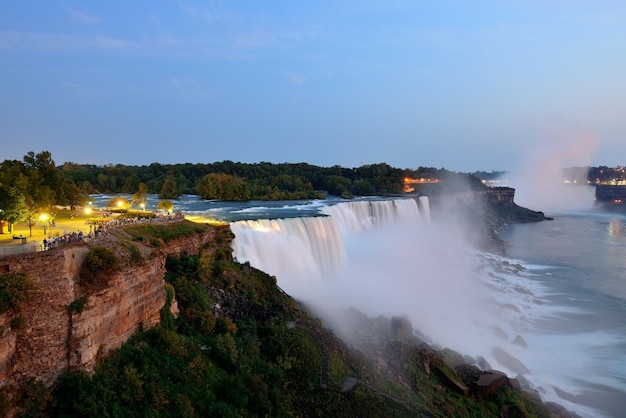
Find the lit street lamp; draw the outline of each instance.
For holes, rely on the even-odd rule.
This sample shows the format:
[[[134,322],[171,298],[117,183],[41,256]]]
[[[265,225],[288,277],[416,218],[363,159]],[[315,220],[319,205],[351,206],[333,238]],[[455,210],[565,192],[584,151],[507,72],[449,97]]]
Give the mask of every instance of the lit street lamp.
[[[44,213],[43,212],[40,216],[40,220],[42,221],[43,225],[43,233],[45,236],[47,232],[47,228],[48,214]]]

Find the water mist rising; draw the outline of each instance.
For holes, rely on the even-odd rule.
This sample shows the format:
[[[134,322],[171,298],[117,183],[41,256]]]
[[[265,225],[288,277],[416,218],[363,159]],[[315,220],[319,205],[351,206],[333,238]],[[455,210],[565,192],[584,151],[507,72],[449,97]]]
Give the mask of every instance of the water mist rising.
[[[491,351],[491,346],[480,337],[497,318],[486,306],[484,293],[471,256],[458,225],[431,224],[427,198],[421,198],[419,203],[412,199],[403,199],[373,202],[367,201],[340,203],[323,209],[328,217],[286,219],[275,221],[235,222],[231,227],[236,237],[233,243],[235,257],[241,262],[249,261],[253,265],[277,277],[278,284],[293,297],[307,302],[325,322],[343,337],[348,337],[349,329],[341,321],[341,311],[352,307],[372,317],[399,315],[406,316],[414,326],[437,343],[471,355],[482,355]],[[326,252],[320,251],[319,247],[326,247]]]
[[[464,222],[477,220],[451,211],[444,216],[439,212],[436,221],[431,221],[427,198],[346,202],[321,208],[325,216],[236,222],[232,224],[234,256],[241,262],[249,261],[252,265],[277,277],[278,285],[293,297],[304,302],[341,338],[354,344],[352,323],[347,322],[346,308],[354,308],[373,318],[380,316],[404,316],[434,344],[450,348],[475,359],[484,358],[491,368],[504,371],[511,377],[523,374],[532,387],[540,391],[545,400],[556,401],[584,415],[585,409],[560,397],[557,388],[576,393],[576,378],[593,373],[583,361],[585,351],[602,345],[602,339],[582,336],[573,343],[558,330],[543,331],[540,325],[573,313],[545,302],[549,291],[529,276],[542,273],[526,270],[515,261],[473,250],[469,243],[473,231]]]
[[[520,171],[510,179],[510,186],[516,189],[516,201],[519,205],[548,213],[564,212],[570,210],[582,210],[591,208],[593,204],[594,188],[589,186],[584,186],[587,182],[586,173],[576,180],[577,185],[564,183],[564,167],[588,167],[599,140],[598,136],[594,133],[561,129],[556,129],[548,134],[535,146],[534,151],[523,165]]]

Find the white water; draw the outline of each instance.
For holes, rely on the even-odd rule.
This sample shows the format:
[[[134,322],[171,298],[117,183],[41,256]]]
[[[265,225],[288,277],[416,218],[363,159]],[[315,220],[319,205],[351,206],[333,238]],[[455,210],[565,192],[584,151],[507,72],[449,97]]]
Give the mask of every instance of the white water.
[[[353,307],[373,317],[380,315],[404,315],[434,343],[477,358],[483,356],[493,368],[504,371],[512,378],[521,373],[545,400],[555,401],[584,416],[601,416],[597,411],[565,399],[556,392],[576,393],[580,391],[573,382],[592,372],[594,365],[587,354],[588,350],[597,350],[611,338],[601,333],[565,335],[563,330],[550,331],[546,326],[556,318],[576,314],[575,309],[547,304],[551,290],[532,276],[544,274],[541,266],[522,267],[521,262],[474,251],[465,243],[466,230],[461,225],[431,223],[427,197],[418,201],[411,199],[347,202],[321,207],[324,216],[233,222],[231,228],[236,237],[233,243],[234,257],[277,277],[279,286],[295,298],[307,302],[339,336],[348,336],[349,331],[341,321],[343,308]],[[500,350],[515,358],[514,362],[497,355]]]

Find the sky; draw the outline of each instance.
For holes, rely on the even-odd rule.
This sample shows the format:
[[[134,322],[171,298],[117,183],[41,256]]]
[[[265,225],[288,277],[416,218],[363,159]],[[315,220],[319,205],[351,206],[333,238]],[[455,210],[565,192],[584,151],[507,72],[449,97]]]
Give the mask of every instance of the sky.
[[[320,166],[358,167],[365,164],[386,163],[399,168],[435,167],[464,172],[514,170],[536,159],[536,154],[550,149],[554,163],[568,166],[626,165],[626,1],[528,0],[486,1],[446,0],[324,1],[284,0],[268,1],[43,1],[22,0],[5,3],[0,14],[0,159],[22,159],[27,152],[51,151],[55,163],[148,165],[152,163],[209,163],[218,161],[292,163],[305,162]]]

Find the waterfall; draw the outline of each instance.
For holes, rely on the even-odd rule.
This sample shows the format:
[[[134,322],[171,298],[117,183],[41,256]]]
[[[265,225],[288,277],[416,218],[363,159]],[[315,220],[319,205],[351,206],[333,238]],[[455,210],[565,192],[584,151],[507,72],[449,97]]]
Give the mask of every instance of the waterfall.
[[[239,221],[231,224],[231,229],[235,236],[233,243],[233,252],[236,259],[240,262],[248,262],[255,267],[281,279],[309,278],[323,275],[344,264],[346,256],[342,236],[336,223],[331,217],[323,216],[307,217],[270,220],[266,219]]]
[[[522,375],[531,387],[537,387],[558,401],[553,385],[568,388],[562,377],[570,378],[571,370],[565,370],[559,380],[545,374],[545,356],[535,356],[535,351],[544,353],[554,346],[554,335],[541,335],[534,322],[573,313],[562,311],[543,302],[548,290],[533,278],[541,273],[526,271],[517,261],[477,251],[467,242],[467,237],[481,232],[472,229],[480,222],[431,221],[428,197],[414,199],[363,200],[329,204],[319,209],[319,216],[269,220],[240,221],[230,224],[234,234],[233,253],[238,261],[246,262],[276,277],[279,285],[291,296],[306,303],[311,312],[338,336],[357,346],[363,335],[348,319],[346,308],[354,308],[371,318],[405,316],[431,343],[452,349],[481,361],[480,365],[505,371],[510,376]],[[578,346],[584,342],[568,339]],[[544,266],[534,266],[539,272]]]
[[[321,211],[321,216],[280,219],[264,219],[239,221],[231,224],[231,229],[234,233],[233,252],[238,262],[248,262],[255,267],[277,277],[279,284],[287,280],[307,279],[328,275],[346,263],[346,252],[345,241],[348,236],[396,222],[427,222],[430,216],[429,209],[420,210],[415,199],[395,199],[391,200],[344,202],[323,207]],[[420,198],[421,208],[428,207],[428,197]]]
[[[305,301],[330,323],[342,315],[335,314],[348,307],[353,307],[373,317],[380,315],[406,315],[415,326],[435,341],[454,349],[459,342],[476,343],[476,324],[484,321],[486,313],[481,309],[473,309],[484,302],[474,268],[463,235],[457,225],[431,223],[428,197],[414,199],[359,200],[326,205],[320,209],[320,216],[267,220],[240,221],[230,224],[235,237],[233,244],[233,255],[240,262],[249,262],[253,266],[277,278],[278,285],[294,298]],[[468,353],[489,351],[475,347],[466,347]],[[340,335],[342,324],[332,323],[333,327]]]

